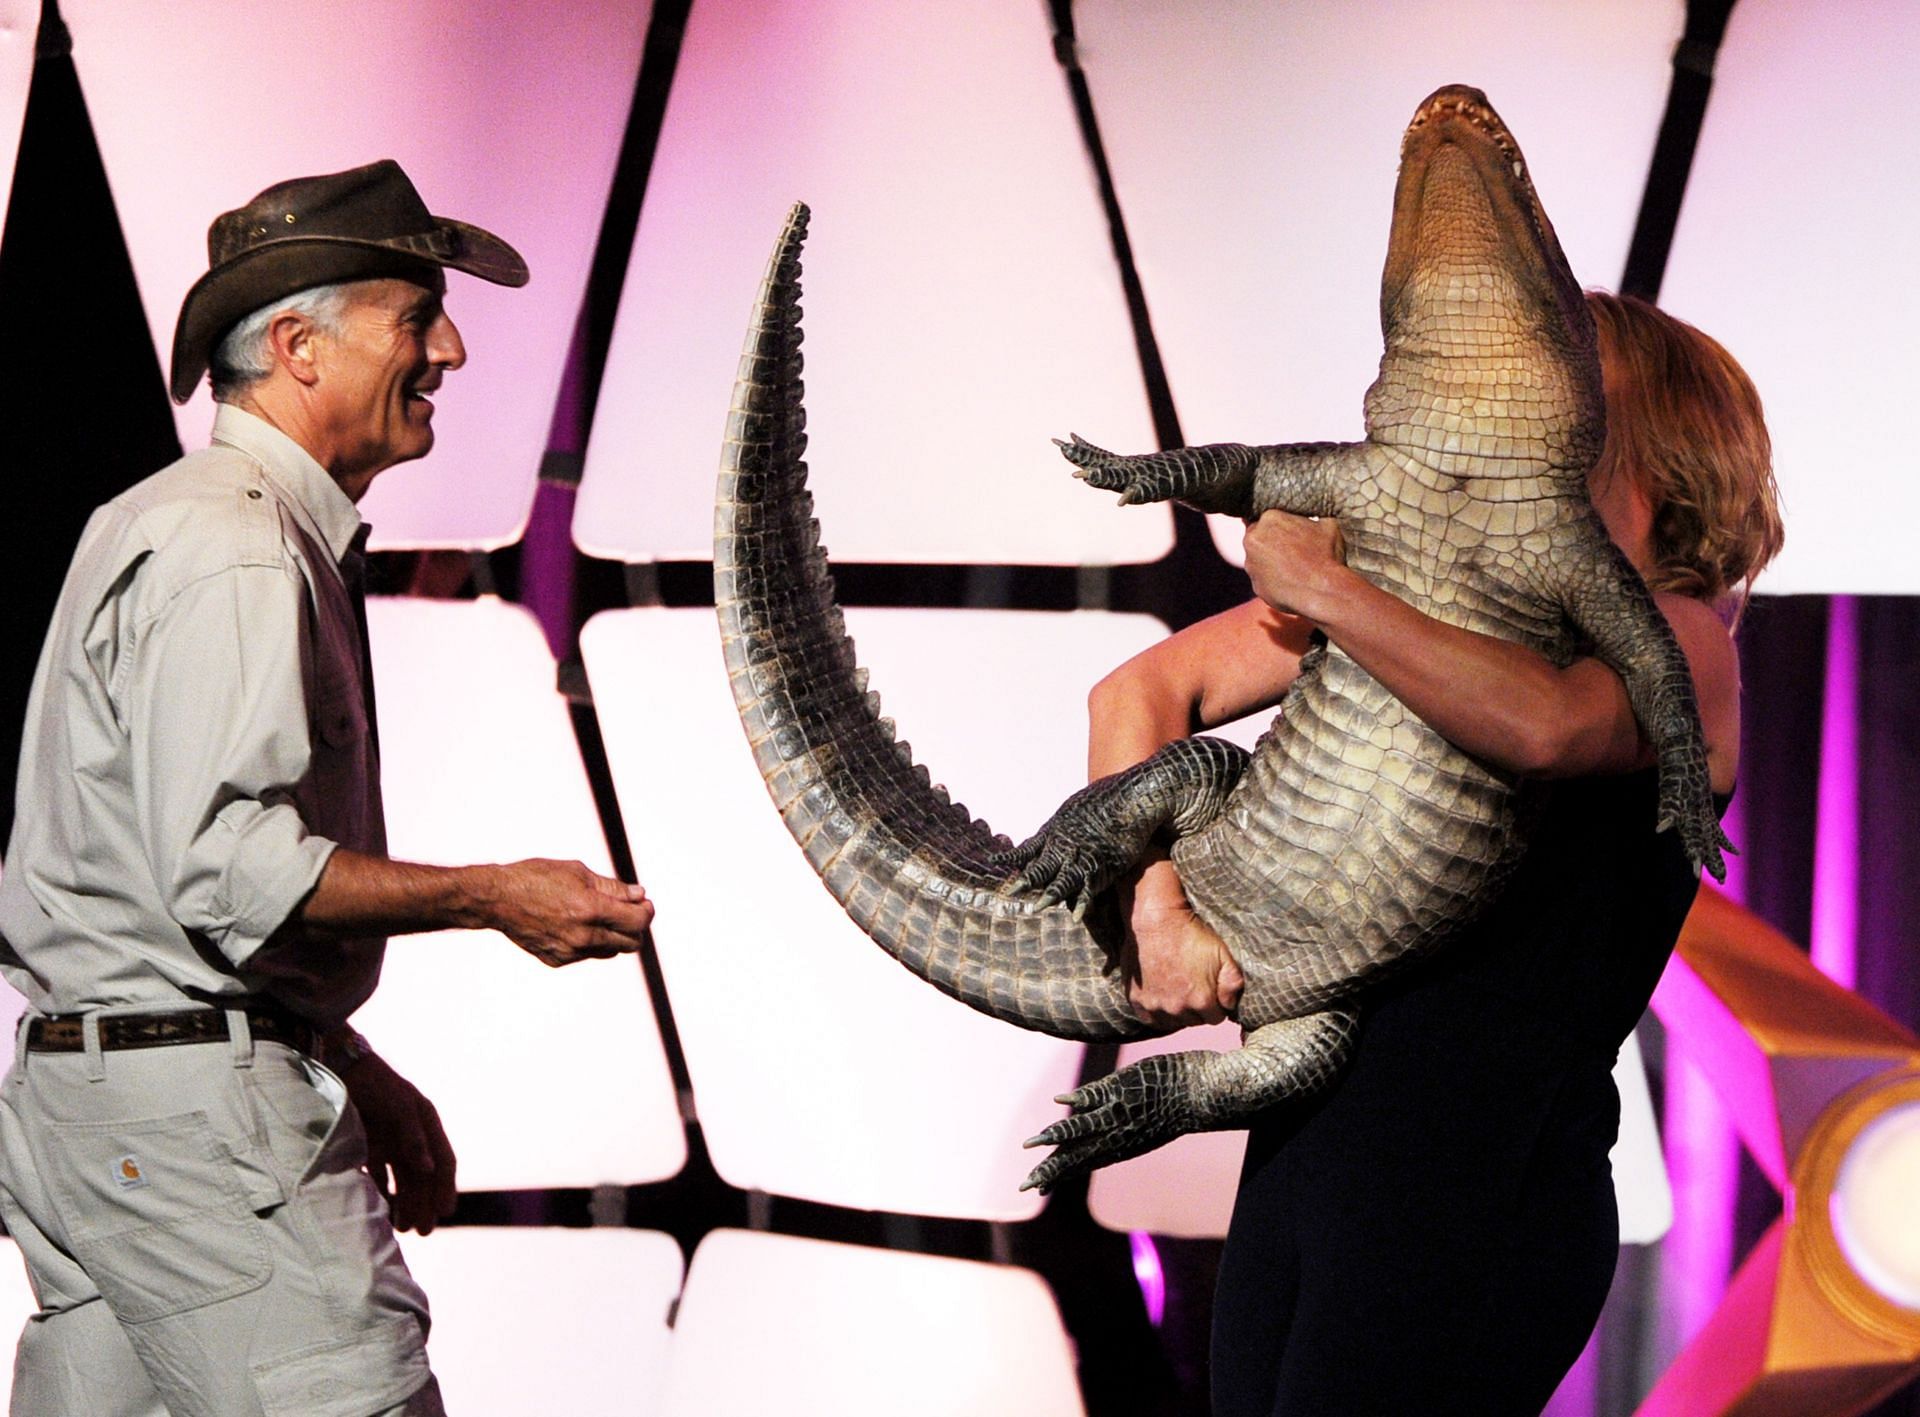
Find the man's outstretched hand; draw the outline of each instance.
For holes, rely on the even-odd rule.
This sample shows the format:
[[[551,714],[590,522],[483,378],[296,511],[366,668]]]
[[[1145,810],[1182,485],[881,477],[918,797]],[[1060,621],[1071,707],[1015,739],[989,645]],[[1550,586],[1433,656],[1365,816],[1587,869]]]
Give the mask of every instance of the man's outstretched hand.
[[[495,929],[550,967],[633,952],[645,944],[655,910],[642,887],[597,874],[578,861],[532,859],[510,864],[443,867],[398,861],[341,847],[332,852],[315,886],[283,927],[282,936],[329,939],[447,929]]]
[[[641,886],[598,875],[577,861],[534,859],[490,868],[483,909],[488,923],[545,964],[557,968],[583,959],[606,958],[637,950],[645,941],[656,910]]]

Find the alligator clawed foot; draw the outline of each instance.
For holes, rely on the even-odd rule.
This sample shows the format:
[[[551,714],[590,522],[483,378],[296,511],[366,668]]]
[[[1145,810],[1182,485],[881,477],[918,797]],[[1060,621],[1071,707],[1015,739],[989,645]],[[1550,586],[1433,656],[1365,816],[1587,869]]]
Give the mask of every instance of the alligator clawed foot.
[[[1028,1147],[1050,1146],[1056,1149],[1031,1171],[1020,1189],[1038,1189],[1044,1194],[1073,1175],[1148,1152],[1190,1128],[1192,1108],[1186,1105],[1179,1055],[1162,1055],[1146,1059],[1054,1099],[1072,1108],[1070,1115],[1050,1125],[1024,1144]]]
[[[1693,812],[1680,815],[1678,819],[1682,843],[1692,864],[1723,884],[1728,876],[1724,855],[1739,855],[1735,845],[1722,829],[1716,817],[1710,813]],[[1663,832],[1674,828],[1676,819],[1671,815],[1663,815],[1655,830]]]
[[[1125,864],[1103,859],[1094,841],[1063,826],[1058,816],[1027,841],[1012,850],[994,853],[990,861],[998,869],[1014,873],[1002,889],[1013,894],[1038,893],[1038,904],[1043,907],[1067,903],[1075,919],[1082,921],[1096,896],[1122,872]]]
[[[1142,857],[1159,820],[1151,812],[1143,813],[1137,797],[1143,780],[1151,776],[1145,764],[1088,785],[1069,798],[1033,836],[1010,852],[996,852],[988,858],[994,868],[1010,874],[1000,890],[1006,894],[1038,893],[1041,907],[1067,903],[1077,920],[1083,920],[1094,900]]]
[[[1069,441],[1053,440],[1066,459],[1075,465],[1075,475],[1102,490],[1118,492],[1122,506],[1166,500],[1180,494],[1179,472],[1162,453],[1133,456],[1115,454],[1072,433]]]
[[[1703,754],[1681,750],[1663,756],[1656,832],[1663,832],[1677,828],[1690,862],[1723,884],[1728,873],[1723,853],[1737,855],[1737,850],[1722,829],[1713,800]]]

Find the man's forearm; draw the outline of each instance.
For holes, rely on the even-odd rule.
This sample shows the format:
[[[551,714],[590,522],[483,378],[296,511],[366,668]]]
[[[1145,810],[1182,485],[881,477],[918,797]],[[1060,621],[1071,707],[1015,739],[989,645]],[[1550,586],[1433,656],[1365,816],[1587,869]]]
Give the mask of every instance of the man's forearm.
[[[316,884],[288,922],[305,935],[324,938],[398,934],[441,929],[479,928],[492,923],[488,902],[497,896],[500,868],[493,866],[440,867],[395,861],[342,847],[335,849]]]
[[[312,890],[280,930],[284,937],[323,939],[450,929],[495,929],[552,967],[632,951],[643,944],[655,912],[642,887],[600,875],[578,862],[534,859],[508,864],[438,867],[396,861],[337,847]]]

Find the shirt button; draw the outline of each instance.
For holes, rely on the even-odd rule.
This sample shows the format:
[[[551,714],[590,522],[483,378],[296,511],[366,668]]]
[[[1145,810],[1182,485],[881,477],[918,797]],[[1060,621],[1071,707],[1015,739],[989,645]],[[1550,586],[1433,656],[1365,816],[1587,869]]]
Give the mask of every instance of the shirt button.
[[[262,493],[257,489],[248,489],[247,496],[251,499],[257,500],[262,497]]]

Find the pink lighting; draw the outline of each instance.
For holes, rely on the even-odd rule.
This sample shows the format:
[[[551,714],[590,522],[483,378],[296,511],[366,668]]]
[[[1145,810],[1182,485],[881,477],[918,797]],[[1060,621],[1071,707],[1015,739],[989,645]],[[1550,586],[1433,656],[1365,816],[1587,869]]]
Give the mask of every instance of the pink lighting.
[[[1135,1230],[1129,1236],[1134,1274],[1141,1290],[1149,1322],[1158,1329],[1164,1321],[1167,1297],[1166,1279],[1157,1248],[1150,1233]]]
[[[1852,597],[1836,596],[1831,600],[1821,728],[1810,950],[1815,966],[1845,988],[1855,987],[1858,933],[1859,804],[1857,603]]]
[[[1675,1220],[1660,1255],[1660,1306],[1671,1347],[1659,1357],[1667,1358],[1702,1328],[1721,1300],[1733,1263],[1732,1206],[1737,1184],[1739,1148],[1725,1112],[1701,1071],[1683,1049],[1670,1026],[1666,1086],[1666,1156],[1675,1197]]]
[[[1782,1195],[1785,1212],[1724,1287],[1724,1298],[1674,1361],[1640,1410],[1642,1417],[1688,1417],[1719,1412],[1838,1414],[1861,1412],[1913,1375],[1920,1347],[1920,1252],[1912,1221],[1912,1194],[1920,1179],[1920,1039],[1866,1001],[1822,975],[1795,942],[1717,893],[1706,890],[1694,907],[1654,1002],[1671,1038],[1685,1044],[1730,1112],[1742,1138]],[[1683,1335],[1697,1324],[1698,1310],[1668,1314]],[[1704,1295],[1669,1285],[1676,1309]],[[1680,1253],[1679,1280],[1721,1277],[1688,1267]]]
[[[1769,1058],[1725,1002],[1676,953],[1655,992],[1653,1007],[1669,1030],[1670,1054],[1684,1060],[1688,1071],[1695,1063],[1712,1069],[1713,1091],[1702,1098],[1691,1081],[1683,1085],[1682,1113],[1690,1124],[1695,1116],[1727,1115],[1759,1166],[1778,1189],[1786,1190],[1788,1163],[1782,1143]],[[1669,1115],[1669,1158],[1679,1191],[1702,1182],[1702,1163],[1721,1154],[1717,1137],[1703,1137]],[[1705,1099],[1718,1097],[1717,1105],[1705,1106]],[[1677,1100],[1670,1089],[1670,1106]]]

